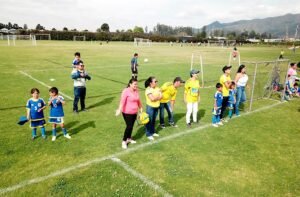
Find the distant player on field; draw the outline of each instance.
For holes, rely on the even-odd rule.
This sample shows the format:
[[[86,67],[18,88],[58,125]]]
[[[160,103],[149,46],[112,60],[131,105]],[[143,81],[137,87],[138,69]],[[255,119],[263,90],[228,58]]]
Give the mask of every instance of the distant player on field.
[[[138,68],[138,61],[137,63],[138,59],[138,53],[137,54],[136,52],[131,60],[131,65],[132,77],[133,79],[137,79],[138,75],[138,71],[137,66]]]

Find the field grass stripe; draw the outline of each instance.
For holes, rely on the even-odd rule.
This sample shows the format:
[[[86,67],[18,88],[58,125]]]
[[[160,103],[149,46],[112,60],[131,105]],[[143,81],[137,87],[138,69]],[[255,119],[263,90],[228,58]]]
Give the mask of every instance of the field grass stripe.
[[[50,86],[39,80],[33,77],[27,73],[23,71],[19,71],[20,73],[26,76],[42,85],[48,88],[50,88],[53,86]],[[72,100],[74,99],[61,91],[59,91],[59,93],[70,100]]]
[[[18,184],[5,188],[0,188],[0,194],[2,194],[16,190],[32,184],[39,183],[48,179],[63,175],[68,173],[74,170],[90,166],[90,165],[100,163],[106,160],[116,157],[118,157],[126,155],[135,151],[138,151],[146,147],[166,141],[180,137],[200,131],[201,131],[209,127],[212,127],[210,123],[209,124],[205,124],[201,126],[190,129],[184,130],[178,133],[173,134],[165,137],[160,138],[156,140],[147,142],[139,145],[134,146],[133,148],[129,148],[124,151],[121,151],[111,155],[94,159],[87,161],[83,163],[77,164],[67,168],[59,170],[46,176],[38,177],[33,179],[27,180]],[[245,116],[246,116],[265,110],[270,109],[277,106],[288,102],[282,102],[280,103],[276,103],[272,105],[266,106],[250,112],[245,113],[240,116],[236,116],[232,118],[239,118]]]
[[[162,195],[166,197],[170,197],[174,196],[170,194],[166,191],[160,186],[149,179],[140,173],[131,168],[130,166],[118,158],[114,157],[112,157],[111,160],[116,163],[122,167],[128,172],[134,176],[138,178],[142,181],[147,185],[154,189],[154,190],[160,192],[158,193],[164,194]]]

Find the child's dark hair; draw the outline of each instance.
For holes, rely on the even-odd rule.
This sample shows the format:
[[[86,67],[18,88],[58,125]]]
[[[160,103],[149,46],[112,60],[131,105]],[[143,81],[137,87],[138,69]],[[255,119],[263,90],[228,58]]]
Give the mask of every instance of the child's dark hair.
[[[32,88],[30,92],[32,95],[35,91],[36,92],[39,94],[40,93],[39,89],[36,88]]]
[[[139,81],[135,78],[131,78],[128,83],[127,87],[130,87],[130,83],[131,84],[135,82],[137,82]]]
[[[222,87],[224,86],[220,83],[217,83],[216,86],[217,89],[221,87]]]
[[[242,69],[246,67],[246,66],[242,64],[242,65],[239,66],[237,73],[241,73]]]
[[[296,63],[290,63],[290,67],[293,67],[295,64]]]
[[[80,52],[75,52],[74,56],[79,56],[80,58]]]
[[[138,56],[138,53],[134,53],[134,57]]]
[[[299,83],[296,83],[295,82],[294,87],[299,85],[297,84]]]
[[[228,87],[233,88],[231,87],[236,85],[234,81],[231,81],[230,86]]]
[[[49,92],[54,93],[57,95],[58,93],[58,89],[55,87],[53,87],[49,89]]]
[[[154,81],[152,80],[156,78],[152,76],[148,78],[145,82],[145,88],[149,87],[151,82]]]

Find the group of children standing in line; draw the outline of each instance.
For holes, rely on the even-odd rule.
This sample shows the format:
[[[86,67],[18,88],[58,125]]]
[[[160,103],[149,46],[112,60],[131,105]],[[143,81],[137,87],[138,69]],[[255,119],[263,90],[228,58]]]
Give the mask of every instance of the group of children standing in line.
[[[291,63],[287,74],[287,78],[285,86],[285,98],[286,100],[290,100],[292,97],[297,96],[295,97],[300,97],[300,91],[299,84],[298,85],[297,81],[299,82],[299,78],[297,76],[297,67],[299,67],[300,69],[300,62],[297,63],[299,64],[293,63]]]
[[[37,137],[37,128],[41,128],[42,139],[46,139],[46,135],[45,126],[46,123],[43,111],[47,107],[45,106],[50,106],[50,110],[49,123],[52,123],[52,141],[56,141],[56,129],[57,125],[60,125],[62,129],[64,137],[71,140],[71,137],[64,126],[64,113],[63,106],[65,102],[64,98],[60,95],[58,90],[55,86],[49,89],[49,93],[50,97],[48,101],[47,105],[43,99],[39,97],[40,91],[36,88],[32,88],[30,92],[32,96],[27,102],[26,106],[27,110],[27,114],[26,118],[30,121],[30,126],[32,129],[32,141]],[[85,70],[83,62],[80,58],[80,53],[76,52],[74,55],[75,57],[72,63],[72,68],[71,77],[74,81],[74,94],[73,109],[74,113],[78,114],[78,103],[80,99],[81,111],[87,111],[85,106],[86,86],[86,81],[92,79]]]

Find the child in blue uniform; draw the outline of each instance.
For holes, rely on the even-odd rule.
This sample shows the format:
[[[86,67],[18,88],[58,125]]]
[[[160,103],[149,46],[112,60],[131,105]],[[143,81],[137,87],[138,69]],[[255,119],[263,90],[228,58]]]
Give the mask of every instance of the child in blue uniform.
[[[67,132],[66,128],[64,128],[64,115],[63,106],[65,103],[64,99],[62,96],[58,95],[58,90],[56,87],[52,87],[49,91],[50,97],[48,103],[48,104],[50,107],[50,113],[49,122],[52,123],[53,123],[52,132],[52,141],[55,141],[56,139],[56,125],[59,124],[60,124],[61,127],[64,135],[67,139],[71,139],[71,137]]]
[[[43,111],[46,107],[46,105],[43,99],[38,97],[40,92],[37,88],[32,88],[31,90],[32,98],[30,98],[27,102],[26,106],[27,110],[27,119],[30,120],[31,124],[30,126],[32,129],[32,140],[34,140],[37,136],[37,132],[36,134],[37,127],[40,127],[41,129],[42,136],[45,140],[46,138],[45,128],[44,126],[46,123],[44,117]]]
[[[80,59],[81,57],[81,56],[79,52],[76,52],[74,55],[74,60],[72,62],[72,68],[75,69],[76,69],[76,66],[80,63],[78,62],[82,60]]]
[[[228,103],[229,113],[229,117],[232,118],[233,112],[234,106],[235,108],[236,98],[236,91],[235,86],[236,86],[234,81],[232,81],[229,87],[229,96]]]
[[[213,111],[212,126],[217,127],[219,126],[217,125],[222,125],[224,124],[220,121],[220,117],[222,105],[223,100],[222,91],[222,84],[218,83],[217,82],[216,87],[217,90],[214,96],[214,106]]]

